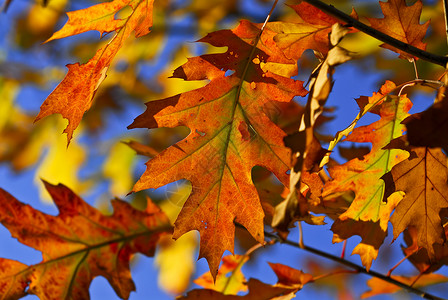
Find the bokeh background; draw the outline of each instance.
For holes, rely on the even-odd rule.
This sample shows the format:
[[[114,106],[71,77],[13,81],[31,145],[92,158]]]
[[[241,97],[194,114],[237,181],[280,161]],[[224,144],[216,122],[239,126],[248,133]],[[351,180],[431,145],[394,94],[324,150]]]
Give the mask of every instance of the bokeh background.
[[[62,182],[104,213],[112,212],[108,201],[116,196],[131,202],[137,207],[144,207],[145,195],[149,195],[174,219],[191,189],[188,183],[180,181],[161,188],[126,196],[133,184],[144,171],[147,158],[139,156],[123,142],[135,141],[151,146],[158,152],[189,134],[186,128],[129,131],[125,128],[144,110],[144,102],[169,96],[204,85],[204,82],[187,82],[168,78],[176,67],[185,62],[187,57],[221,49],[212,49],[195,41],[209,32],[225,28],[233,28],[242,18],[263,23],[273,1],[251,0],[227,0],[155,1],[154,26],[150,35],[137,39],[130,38],[115,59],[106,79],[98,90],[93,107],[85,116],[70,145],[66,148],[66,136],[61,134],[67,123],[59,115],[32,124],[41,104],[65,75],[67,63],[86,62],[110,36],[100,37],[97,31],[42,44],[68,20],[64,12],[85,8],[101,1],[71,0],[50,0],[46,8],[39,0],[13,0],[7,12],[0,13],[0,186],[21,201],[49,214],[59,213],[44,190],[40,178],[55,184]],[[334,109],[325,112],[328,119],[320,129],[322,136],[332,136],[349,125],[359,111],[354,99],[362,95],[370,96],[387,79],[400,83],[414,79],[415,74],[412,64],[398,59],[394,53],[378,48],[379,42],[360,33],[356,39],[346,39],[344,47],[359,54],[359,58],[337,68],[333,92],[327,104]],[[174,242],[168,240],[161,246],[154,259],[138,255],[133,259],[131,271],[138,290],[129,299],[171,299],[186,289],[198,287],[190,281],[207,271],[206,260],[197,261],[198,234],[193,232]],[[246,278],[254,277],[268,283],[276,283],[276,277],[266,262],[283,263],[306,272],[323,273],[340,268],[337,264],[285,245],[274,245],[258,251],[255,257],[242,268]],[[329,277],[307,286],[296,295],[300,299],[358,299],[368,288],[365,282],[369,276],[344,274]],[[431,19],[430,35],[427,39],[429,50],[442,55],[448,52],[445,39],[440,37],[442,13],[438,1],[423,1],[426,6],[422,15],[422,22]],[[0,225],[0,256],[31,264],[40,262],[41,254],[11,238],[7,230]],[[329,224],[317,227],[304,225],[305,244],[340,256],[342,244],[332,244],[331,220]],[[381,262],[374,262],[372,269],[385,273],[403,257],[400,249],[401,237],[390,247],[391,231],[379,253]],[[347,13],[353,4],[360,15],[381,17],[377,1],[330,1]],[[414,106],[411,112],[418,112],[431,105],[435,95],[431,89],[407,89]],[[90,289],[92,299],[118,299],[105,279],[99,276],[93,282]],[[317,60],[309,50],[299,64],[299,79],[306,81]],[[295,20],[294,12],[280,0],[272,20]],[[444,70],[418,61],[421,78],[436,79]],[[236,253],[243,254],[251,244],[250,237],[239,231]],[[354,237],[348,240],[346,253],[349,260],[361,265],[359,256],[348,256],[361,238]],[[405,261],[394,273],[412,275],[419,273]],[[375,299],[412,299],[417,297],[402,292],[392,296],[379,296]],[[431,287],[430,292],[439,295],[448,295],[447,284]],[[360,124],[368,124],[377,118],[373,115],[364,117]],[[298,232],[293,228],[289,238],[298,241]],[[333,157],[341,163],[345,160],[337,151]],[[443,267],[438,273],[448,275],[447,267]],[[305,99],[295,99],[304,105]],[[34,295],[25,299],[38,299]]]

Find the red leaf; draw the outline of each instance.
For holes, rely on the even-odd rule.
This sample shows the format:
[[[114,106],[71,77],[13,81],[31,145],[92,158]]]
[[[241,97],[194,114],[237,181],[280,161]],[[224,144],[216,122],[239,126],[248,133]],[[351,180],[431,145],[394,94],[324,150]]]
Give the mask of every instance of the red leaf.
[[[82,200],[69,189],[61,184],[57,186],[44,182],[60,212],[58,216],[47,215],[17,200],[5,191],[0,188],[0,222],[22,243],[42,252],[43,256],[42,262],[28,267],[19,263],[7,260],[2,262],[3,275],[0,271],[0,291],[5,291],[3,282],[5,274],[14,279],[2,297],[12,299],[28,286],[29,288],[25,294],[34,294],[43,299],[89,299],[89,286],[94,277],[102,275],[106,278],[120,297],[126,299],[135,288],[129,268],[129,262],[132,255],[138,252],[150,256],[154,254],[155,247],[160,235],[171,231],[171,226],[167,217],[153,204],[149,201],[146,211],[138,211],[122,200],[113,200],[112,204],[114,211],[113,216],[105,216]]]

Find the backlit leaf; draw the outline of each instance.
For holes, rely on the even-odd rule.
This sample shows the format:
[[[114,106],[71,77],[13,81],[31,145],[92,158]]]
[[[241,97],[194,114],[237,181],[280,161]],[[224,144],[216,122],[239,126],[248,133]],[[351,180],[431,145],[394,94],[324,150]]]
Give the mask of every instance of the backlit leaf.
[[[230,294],[235,295],[241,291],[247,291],[247,286],[245,285],[246,279],[241,271],[241,267],[247,262],[249,258],[248,256],[234,255],[230,255],[222,257],[222,263],[218,271],[218,275],[216,277],[216,282],[210,272],[205,273],[195,280],[193,282],[207,289],[211,289],[220,292],[224,294]]]
[[[411,101],[405,96],[387,96],[380,105],[370,111],[379,115],[381,119],[369,125],[356,128],[344,141],[363,143],[372,143],[372,150],[361,159],[355,158],[342,165],[333,167],[328,170],[333,180],[325,184],[323,194],[325,196],[334,193],[350,190],[355,193],[355,197],[348,210],[344,213],[334,222],[332,229],[336,237],[335,241],[348,238],[354,235],[362,236],[362,241],[353,251],[361,256],[363,264],[369,269],[373,260],[377,257],[379,248],[385,238],[390,214],[399,200],[399,195],[395,195],[387,204],[383,202],[384,182],[379,179],[395,165],[407,157],[407,152],[399,150],[383,150],[382,148],[388,144],[391,138],[401,136],[405,127],[399,123],[407,116],[407,112],[411,107]],[[367,101],[376,101],[376,97],[371,97]],[[359,103],[362,110],[365,103]]]
[[[269,24],[268,28],[278,33],[275,37],[275,40],[277,44],[285,53],[287,57],[296,59],[300,58],[303,52],[308,49],[312,49],[318,51],[324,55],[329,51],[330,47],[328,36],[332,30],[332,26],[336,23],[342,23],[339,20],[329,15],[309,4],[305,2],[301,2],[300,4],[290,6],[299,16],[302,19],[296,23],[274,22]],[[352,12],[352,17],[358,18],[354,9]]]
[[[59,113],[70,122],[64,131],[67,135],[68,144],[73,136],[73,131],[78,127],[84,113],[90,108],[97,89],[106,76],[107,71],[113,59],[128,37],[134,32],[136,37],[148,34],[152,25],[152,11],[153,1],[135,0],[115,0],[110,2],[102,3],[80,10],[68,13],[69,20],[62,29],[55,33],[47,42],[92,30],[96,30],[102,34],[115,31],[115,36],[104,46],[96,52],[95,56],[85,64],[80,65],[79,63],[67,65],[69,71],[63,80],[42,104],[41,109],[35,120],[35,122],[49,115]],[[127,6],[132,7],[132,13],[124,19],[115,19],[115,14]]]
[[[312,275],[305,273],[300,270],[295,269],[285,265],[276,263],[268,263],[273,270],[278,278],[278,282],[277,285],[288,287],[295,288],[299,290],[306,284],[315,280]]]
[[[412,287],[419,288],[431,285],[437,284],[444,283],[448,282],[448,277],[444,276],[440,274],[425,274],[419,277],[418,275],[413,277],[399,276],[392,275],[391,278],[408,285],[412,285]],[[361,295],[361,300],[366,298],[383,294],[389,294],[397,292],[403,289],[398,286],[380,279],[378,278],[373,278],[367,281],[367,285],[372,289],[366,292]],[[415,281],[418,277],[418,279],[415,283]]]
[[[413,5],[407,6],[405,0],[388,0],[388,2],[379,2],[385,18],[367,18],[371,24],[372,27],[389,35],[394,38],[418,48],[424,50],[426,49],[426,44],[422,41],[426,34],[429,25],[429,21],[423,24],[420,24],[420,17],[423,5],[421,0],[416,1]],[[410,59],[414,57],[387,44],[382,44],[381,47],[391,50],[400,54],[400,58]]]
[[[403,191],[405,195],[396,208],[394,213],[391,218],[391,222],[393,226],[393,232],[395,240],[408,226],[416,227],[418,234],[417,245],[427,249],[430,260],[435,260],[435,248],[437,244],[443,244],[446,240],[445,234],[440,214],[442,210],[448,208],[448,189],[447,156],[438,148],[433,149],[421,147],[411,149],[410,157],[397,165],[388,173],[382,177],[386,184],[385,198],[396,191]]]
[[[241,296],[237,295],[225,295],[221,293],[214,290],[206,289],[195,289],[188,292],[186,296],[179,297],[178,300],[211,300],[209,299],[218,300],[284,300],[291,299],[295,297],[293,288],[284,287],[280,286],[267,284],[260,281],[256,279],[250,278],[247,284],[249,292],[245,295]]]
[[[168,98],[147,103],[147,110],[134,121],[128,128],[147,128],[188,126],[191,130],[187,138],[170,147],[148,162],[146,171],[135,185],[133,191],[159,187],[181,179],[188,179],[192,184],[192,192],[175,223],[174,239],[191,230],[199,230],[201,237],[200,257],[206,257],[213,276],[216,276],[221,256],[225,250],[234,251],[234,221],[244,225],[258,242],[263,243],[263,213],[258,195],[251,178],[251,169],[256,165],[263,166],[276,175],[286,185],[288,178],[287,173],[290,151],[282,144],[285,133],[266,116],[263,108],[276,102],[288,102],[295,96],[303,96],[307,93],[301,82],[272,73],[267,63],[274,62],[295,68],[296,62],[285,57],[272,39],[272,32],[264,31],[258,44],[254,46],[260,33],[260,26],[243,20],[235,30],[224,30],[209,34],[201,40],[217,47],[228,46],[227,52],[191,58],[182,66],[175,70],[173,76],[187,80],[198,80],[209,79],[210,83],[201,88]],[[293,76],[292,70],[287,76]]]
[[[407,138],[411,146],[430,147],[439,147],[444,149],[446,154],[448,151],[448,98],[446,97],[439,102],[437,102],[423,112],[414,114],[405,119],[403,122],[406,126],[407,130]]]
[[[1,284],[6,272],[11,281],[6,293],[0,295],[5,299],[17,299],[14,295],[28,287],[26,294],[35,294],[42,300],[57,299],[89,299],[89,285],[95,276],[105,276],[119,297],[126,299],[135,288],[129,268],[129,262],[132,255],[138,252],[149,256],[153,255],[157,241],[163,233],[172,231],[168,218],[150,201],[145,211],[138,211],[122,200],[112,200],[114,211],[113,216],[105,216],[82,200],[69,189],[61,184],[56,186],[45,182],[47,188],[59,210],[59,216],[47,215],[17,200],[5,191],[0,188],[0,222],[22,243],[42,252],[43,258],[41,263],[27,267],[13,261],[3,261],[0,279]],[[0,284],[0,290],[5,288]]]

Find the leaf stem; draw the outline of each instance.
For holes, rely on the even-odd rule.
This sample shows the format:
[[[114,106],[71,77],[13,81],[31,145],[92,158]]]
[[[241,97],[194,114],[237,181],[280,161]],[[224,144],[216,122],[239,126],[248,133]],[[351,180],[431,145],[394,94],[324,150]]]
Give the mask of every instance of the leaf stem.
[[[355,28],[366,34],[409,54],[424,60],[441,66],[445,68],[448,62],[448,57],[442,56],[425,51],[403,42],[396,39],[363,23],[357,20],[337,9],[333,6],[325,3],[319,0],[302,0],[346,23],[350,26]]]
[[[390,277],[393,271],[402,263],[419,250],[419,248],[416,249],[412,252],[408,254],[404,257],[389,270],[386,276]]]

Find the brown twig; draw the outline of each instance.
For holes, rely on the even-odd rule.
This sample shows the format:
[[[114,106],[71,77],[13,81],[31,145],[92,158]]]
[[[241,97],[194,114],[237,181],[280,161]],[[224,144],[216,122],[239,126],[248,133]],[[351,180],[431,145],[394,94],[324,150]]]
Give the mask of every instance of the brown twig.
[[[402,263],[419,250],[419,248],[415,249],[415,250],[404,257],[389,270],[386,276],[390,277],[392,272]]]
[[[298,243],[288,240],[284,240],[280,238],[276,235],[269,232],[265,232],[265,236],[275,239],[282,243],[298,248],[322,257],[326,258],[344,265],[353,269],[357,272],[381,279],[389,283],[393,284],[419,296],[425,299],[438,300],[445,300],[439,297],[423,291],[412,287],[406,284],[380,273],[370,270],[368,271],[363,267],[349,261],[312,247],[304,245],[301,247]],[[237,224],[238,227],[242,225]]]
[[[291,241],[292,240],[283,239],[275,234],[270,232],[264,231],[265,236],[275,240],[267,242],[267,244],[273,244],[274,242],[278,242],[289,245],[296,248],[305,250],[306,251],[339,263],[353,269],[357,272],[381,279],[387,282],[395,285],[419,296],[425,299],[436,300],[448,300],[443,298],[439,297],[413,287],[394,279],[383,274],[370,270],[366,270],[365,268],[347,260],[331,254],[309,246],[303,245],[303,247],[299,245],[299,243]],[[244,226],[238,223],[235,223],[235,226],[247,230]]]

